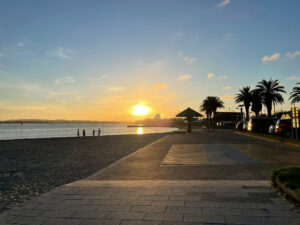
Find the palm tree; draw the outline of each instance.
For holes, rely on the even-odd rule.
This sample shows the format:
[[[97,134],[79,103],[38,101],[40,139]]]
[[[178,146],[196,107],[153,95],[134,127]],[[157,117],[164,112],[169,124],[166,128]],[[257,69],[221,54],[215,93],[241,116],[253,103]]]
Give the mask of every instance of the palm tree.
[[[200,106],[200,110],[205,112],[207,116],[207,119],[211,121],[212,124],[212,114],[214,118],[216,113],[216,112],[218,108],[222,108],[224,107],[224,103],[219,97],[215,96],[209,96],[204,99],[202,105]]]
[[[235,98],[235,102],[238,103],[239,103],[243,102],[245,107],[246,113],[246,119],[248,122],[249,118],[249,110],[251,102],[252,94],[251,96],[250,86],[246,86],[239,90],[240,93],[237,94]]]
[[[211,100],[209,100],[212,108],[213,116],[215,117],[216,112],[218,108],[224,108],[224,103],[219,97],[215,96],[211,96],[207,97]]]
[[[262,97],[260,93],[257,89],[255,89],[251,91],[252,98],[251,100],[252,104],[251,111],[253,111],[254,112],[256,117],[260,116],[259,115],[259,113],[262,109]]]
[[[272,105],[279,104],[277,103],[281,104],[285,101],[280,93],[286,93],[283,86],[281,86],[278,80],[274,80],[270,79],[269,81],[263,79],[263,80],[259,82],[256,86],[262,97],[262,101],[264,105],[265,105],[267,109],[267,114],[269,119],[271,117]]]
[[[294,87],[292,93],[291,91],[289,99],[292,99],[291,103],[293,104],[299,102],[300,102],[300,87]],[[300,85],[300,81],[299,83],[296,83]]]
[[[205,98],[200,106],[200,111],[204,111],[206,115],[207,119],[207,128],[209,125],[209,121],[211,120],[211,116],[212,112],[209,102],[209,101],[206,97],[206,100]]]

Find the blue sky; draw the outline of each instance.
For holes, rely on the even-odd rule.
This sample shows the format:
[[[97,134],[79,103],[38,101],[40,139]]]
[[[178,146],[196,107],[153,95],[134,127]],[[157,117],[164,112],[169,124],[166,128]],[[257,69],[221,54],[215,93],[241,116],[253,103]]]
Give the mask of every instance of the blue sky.
[[[276,0],[254,1],[222,0],[200,1],[89,1],[25,1],[9,0],[0,2],[0,119],[27,118],[125,120],[135,119],[129,112],[132,106],[140,102],[152,108],[152,114],[160,113],[168,117],[173,116],[183,108],[189,106],[197,109],[204,98],[209,95],[221,96],[225,102],[226,110],[236,110],[236,105],[232,99],[240,87],[254,84],[263,79],[279,79],[289,93],[300,79],[300,25],[300,1],[282,1]],[[278,108],[286,109],[290,106],[288,101]]]

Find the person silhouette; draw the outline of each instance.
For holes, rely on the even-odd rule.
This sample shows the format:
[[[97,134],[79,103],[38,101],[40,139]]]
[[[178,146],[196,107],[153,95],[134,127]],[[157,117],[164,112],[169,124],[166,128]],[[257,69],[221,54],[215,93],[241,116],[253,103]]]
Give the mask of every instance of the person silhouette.
[[[101,129],[99,127],[98,131],[98,135],[99,137],[101,133]]]
[[[77,133],[78,138],[80,135],[80,130],[78,128]]]
[[[93,130],[93,136],[95,136],[95,130]]]
[[[82,134],[83,132],[83,136],[86,136],[85,129],[83,129]]]

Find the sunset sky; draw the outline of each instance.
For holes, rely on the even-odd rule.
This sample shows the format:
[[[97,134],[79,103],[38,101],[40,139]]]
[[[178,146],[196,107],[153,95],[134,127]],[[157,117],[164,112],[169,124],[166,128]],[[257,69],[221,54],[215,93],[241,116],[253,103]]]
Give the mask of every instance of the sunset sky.
[[[265,78],[279,79],[289,94],[300,78],[300,1],[260,0],[214,0],[208,1],[194,0],[162,0],[156,1],[130,0],[108,1],[76,0],[38,1],[0,0],[0,120],[26,118],[54,119],[109,120],[134,120],[141,117],[131,114],[132,107],[137,104],[145,105],[151,108],[150,117],[157,113],[162,114],[164,118],[172,117],[182,110],[189,106],[197,110],[203,99],[209,95],[219,96],[225,101],[225,110],[238,111],[232,97],[245,85],[255,86],[257,82]],[[285,94],[285,104],[275,109],[288,109],[290,105]]]

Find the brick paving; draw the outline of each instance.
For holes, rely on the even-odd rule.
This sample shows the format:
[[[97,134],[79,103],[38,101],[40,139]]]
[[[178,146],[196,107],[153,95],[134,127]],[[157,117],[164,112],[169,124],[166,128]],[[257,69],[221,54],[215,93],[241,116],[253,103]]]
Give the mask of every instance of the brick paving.
[[[88,178],[71,183],[57,188],[40,196],[39,197],[5,212],[0,215],[0,224],[39,225],[61,225],[65,224],[80,225],[152,225],[248,225],[300,225],[300,213],[287,202],[278,196],[270,187],[270,182],[266,179],[257,179],[243,169],[236,171],[232,170],[226,171],[225,179],[191,179],[196,176],[195,172],[189,178],[190,166],[177,166],[183,171],[180,177],[184,175],[188,179],[177,179],[177,174],[169,172],[174,166],[168,167],[167,175],[169,179],[151,179],[158,170],[162,177],[166,176],[161,169],[161,163],[168,152],[163,149],[167,146],[168,136],[130,155]],[[148,179],[132,179],[134,171],[138,170],[139,161],[147,161],[149,158],[149,163],[143,169],[148,169]],[[258,155],[247,148],[247,157],[254,157],[256,161],[265,164],[263,156]],[[230,172],[238,174],[241,170],[245,175],[240,179],[230,179]],[[185,143],[189,142],[200,142],[188,135],[189,140],[181,141]],[[286,150],[286,154],[295,155],[294,149]],[[251,167],[259,165],[248,159],[244,162],[252,162]],[[124,179],[118,179],[123,168]],[[233,174],[233,178],[240,177],[236,174]],[[126,171],[126,166],[131,169]],[[200,167],[203,171],[206,167]],[[157,170],[151,168],[156,166]],[[210,169],[203,172],[210,172]]]
[[[8,211],[1,215],[0,224],[20,224],[37,225],[60,224],[106,224],[148,224],[179,224],[183,225],[210,224],[236,224],[240,225],[244,224],[291,225],[300,225],[300,214],[285,201],[280,198],[270,187],[268,181],[206,181],[180,180],[176,181],[156,180],[124,181],[103,181],[81,180],[55,189],[24,205]]]

